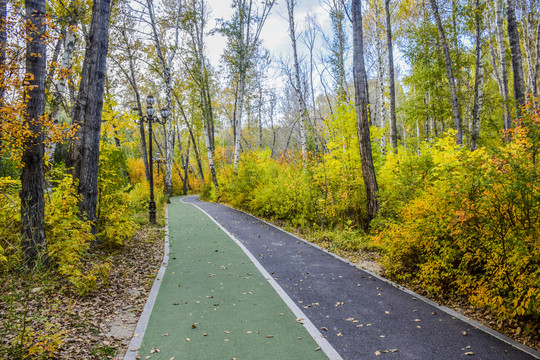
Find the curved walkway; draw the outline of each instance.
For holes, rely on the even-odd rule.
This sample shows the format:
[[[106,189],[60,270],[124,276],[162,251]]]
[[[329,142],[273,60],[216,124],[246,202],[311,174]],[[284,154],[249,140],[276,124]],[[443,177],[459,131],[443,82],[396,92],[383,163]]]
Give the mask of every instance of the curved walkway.
[[[144,312],[125,359],[145,358],[156,359],[284,359],[455,359],[468,358],[496,360],[501,359],[540,359],[539,353],[377,276],[365,271],[290,234],[247,214],[222,205],[202,202],[196,197],[174,198],[168,208],[170,252],[164,275],[159,275],[156,283],[161,285],[152,309],[152,298]]]

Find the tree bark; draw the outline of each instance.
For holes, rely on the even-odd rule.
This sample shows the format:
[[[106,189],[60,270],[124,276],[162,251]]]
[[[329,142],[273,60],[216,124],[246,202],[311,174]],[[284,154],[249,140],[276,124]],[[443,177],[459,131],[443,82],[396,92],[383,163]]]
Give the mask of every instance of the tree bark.
[[[503,17],[504,8],[503,10],[502,0],[495,0],[496,8],[495,10],[496,14],[496,26],[497,24],[496,36],[499,53],[499,66],[501,78],[501,84],[502,86],[501,91],[503,98],[503,114],[504,130],[507,131],[512,128],[512,121],[510,112],[509,99],[508,77],[507,72],[506,53],[504,40]]]
[[[74,111],[74,122],[82,125],[81,132],[81,148],[79,149],[80,157],[77,162],[75,178],[79,180],[79,192],[82,196],[79,207],[85,219],[92,222],[92,233],[96,233],[96,215],[98,191],[99,149],[101,129],[101,119],[103,104],[104,86],[106,71],[106,63],[108,47],[108,36],[110,12],[110,0],[94,0],[93,5],[89,36],[89,42],[86,49],[79,92]]]
[[[46,47],[44,36],[46,30],[45,19],[46,7],[45,0],[25,0],[27,27],[26,72],[26,80],[29,85],[25,92],[28,98],[24,121],[31,134],[24,142],[24,149],[22,159],[23,166],[21,177],[22,188],[20,193],[21,205],[21,225],[22,241],[21,245],[25,264],[28,268],[33,268],[37,263],[47,264],[44,222],[45,203],[44,196],[44,166],[43,162],[44,152],[44,137],[42,124],[45,108],[46,52]]]
[[[447,77],[449,82],[451,97],[452,112],[454,121],[454,129],[457,131],[456,136],[456,142],[459,144],[463,144],[462,123],[460,115],[460,111],[453,71],[453,67],[448,44],[440,16],[436,0],[430,0],[436,23],[439,33],[446,66]]]
[[[481,35],[482,31],[482,17],[480,13],[480,0],[475,0],[475,44],[476,68],[474,86],[474,95],[472,113],[472,123],[471,146],[472,151],[476,150],[479,137],[480,119],[480,112],[482,105],[483,68],[482,49],[482,39]]]
[[[139,119],[142,119],[143,113],[141,99],[136,77],[134,57],[128,38],[125,31],[122,31],[122,35],[124,39],[126,46],[127,53],[129,61],[129,73],[125,72],[125,74],[134,92],[135,93]],[[143,121],[139,121],[139,132],[141,140],[141,156],[143,159],[145,170],[146,180],[150,181],[150,176],[145,133]]]
[[[150,18],[150,23],[152,30],[154,44],[158,59],[162,69],[165,84],[166,98],[166,106],[171,112],[172,106],[172,81],[171,66],[177,51],[179,42],[180,20],[182,8],[182,1],[178,1],[178,7],[176,11],[175,30],[175,44],[169,48],[171,49],[166,60],[165,56],[157,29],[157,26],[154,11],[154,6],[152,0],[147,0],[147,5]],[[174,148],[174,129],[172,115],[167,119],[166,128],[165,159],[166,161],[164,183],[164,192],[169,198],[172,193],[172,175]]]
[[[6,62],[6,56],[7,34],[6,28],[7,24],[7,0],[0,0],[0,67],[4,69]],[[2,80],[0,84],[0,107],[1,109],[4,105],[5,85]],[[0,174],[2,174],[2,157],[0,156]],[[0,154],[2,149],[1,136],[0,138]]]
[[[369,220],[374,219],[377,214],[379,209],[378,188],[372,156],[368,118],[368,105],[366,89],[367,85],[366,80],[366,72],[364,60],[363,38],[362,17],[360,0],[352,0],[353,30],[353,64],[355,91],[355,101],[357,116],[357,124],[362,170],[367,199],[368,214]]]
[[[511,52],[512,66],[514,81],[514,94],[516,110],[516,117],[518,120],[521,116],[521,107],[525,104],[524,87],[523,71],[522,58],[520,46],[520,40],[517,25],[515,11],[515,0],[507,0],[507,5],[506,9],[507,13],[507,24],[508,34]]]
[[[396,109],[395,81],[394,70],[393,48],[392,29],[390,9],[390,0],[385,0],[386,24],[387,36],[388,58],[389,80],[389,89],[390,111],[390,139],[392,147],[395,153],[397,152],[398,140],[397,132]]]
[[[295,86],[294,86],[298,104],[300,113],[299,123],[300,137],[301,149],[304,167],[307,165],[307,152],[306,127],[306,120],[307,110],[303,96],[301,86],[299,62],[297,52],[295,28],[294,15],[295,0],[287,0],[287,4],[289,25],[289,35],[292,41],[293,57],[295,72]]]

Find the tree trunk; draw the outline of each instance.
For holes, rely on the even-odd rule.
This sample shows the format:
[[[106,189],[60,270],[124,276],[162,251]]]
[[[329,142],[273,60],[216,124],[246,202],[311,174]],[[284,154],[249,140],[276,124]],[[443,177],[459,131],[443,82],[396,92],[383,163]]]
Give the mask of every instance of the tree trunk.
[[[7,34],[6,28],[7,14],[7,0],[0,0],[0,67],[3,69],[6,63],[6,56]],[[0,108],[4,108],[4,103],[5,87],[2,80],[0,83]],[[1,154],[0,157],[0,176],[2,173],[2,159]],[[0,138],[0,153],[2,149],[1,136]]]
[[[507,73],[506,52],[504,40],[503,17],[504,8],[503,10],[502,0],[495,0],[496,10],[495,8],[497,30],[496,28],[496,36],[499,54],[499,70],[501,77],[501,86],[502,84],[501,92],[503,99],[504,106],[503,107],[503,114],[504,130],[507,131],[512,128],[512,121],[510,111],[509,100],[508,77]]]
[[[516,21],[515,8],[515,0],[507,0],[507,24],[508,34],[511,52],[512,66],[514,81],[514,93],[516,109],[516,117],[518,120],[521,116],[521,108],[525,103],[524,88],[523,71],[522,58],[520,46],[520,40]]]
[[[390,9],[390,0],[385,0],[386,24],[387,36],[388,58],[389,80],[389,89],[390,111],[390,139],[393,150],[397,153],[398,139],[397,133],[396,110],[395,80],[394,73],[393,45],[392,33],[392,29]]]
[[[110,0],[95,0],[93,4],[91,26],[90,24],[89,43],[86,49],[79,92],[74,112],[74,122],[82,125],[81,137],[82,145],[79,150],[80,158],[76,167],[76,177],[79,181],[79,192],[82,196],[79,207],[86,220],[92,221],[92,231],[95,235],[96,227],[96,215],[98,191],[99,150],[104,89],[106,70],[106,63],[108,47],[108,35],[110,11]]]
[[[287,4],[289,24],[289,34],[292,42],[294,66],[295,70],[295,90],[300,113],[299,123],[300,137],[301,149],[304,167],[307,165],[307,144],[305,127],[307,122],[306,120],[307,111],[301,88],[300,73],[296,42],[294,12],[295,0],[287,0]]]
[[[376,15],[374,19],[375,25],[375,44],[377,67],[377,85],[375,90],[378,104],[377,111],[371,111],[374,125],[378,126],[383,129],[381,139],[382,148],[385,149],[386,145],[386,134],[385,129],[386,125],[384,99],[384,74],[383,47],[381,36],[382,35],[380,14],[380,10],[378,1],[375,1],[374,8]]]
[[[139,89],[137,83],[135,68],[134,57],[130,44],[125,31],[121,31],[126,45],[127,53],[129,61],[129,73],[126,72],[125,74],[134,92],[135,93],[139,119],[142,119],[143,113],[142,106]],[[144,122],[139,120],[139,132],[141,140],[141,149],[140,149],[145,169],[146,180],[150,182],[150,176],[148,160],[146,141],[144,126]]]
[[[462,124],[457,93],[453,71],[453,67],[448,44],[440,16],[436,0],[430,0],[431,5],[434,15],[437,27],[439,31],[440,38],[446,66],[447,78],[448,78],[451,94],[451,99],[452,111],[454,122],[454,129],[457,131],[456,136],[456,141],[459,145],[463,143]]]
[[[234,154],[233,165],[234,173],[238,175],[239,159],[240,155],[241,139],[241,132],[243,109],[244,102],[245,80],[245,74],[239,73],[238,90],[238,101],[235,118],[235,137]]]
[[[39,263],[46,263],[46,248],[44,222],[45,203],[44,196],[44,166],[43,162],[44,152],[44,137],[42,124],[45,108],[46,53],[46,45],[44,39],[44,34],[46,30],[45,19],[46,5],[44,0],[25,0],[26,19],[29,25],[27,32],[26,67],[26,80],[29,86],[26,90],[27,100],[26,114],[23,120],[31,133],[30,137],[25,140],[22,161],[23,165],[21,177],[22,188],[20,193],[21,205],[21,225],[22,241],[21,245],[25,264],[28,268],[32,268]]]
[[[188,129],[195,153],[199,171],[200,177],[201,175],[201,179],[204,183],[204,179],[205,179],[203,170],[200,156],[197,145],[191,125],[190,125],[185,112],[181,103],[177,95],[175,95],[176,101],[180,110],[183,119]]]
[[[355,91],[355,101],[357,116],[357,123],[362,170],[367,199],[368,215],[370,220],[374,219],[377,214],[379,209],[378,192],[378,188],[372,156],[368,118],[368,105],[366,89],[367,85],[366,80],[366,71],[364,61],[363,36],[362,19],[360,0],[352,0],[353,28],[353,64]]]
[[[200,19],[195,19],[194,29],[196,33],[192,34],[193,42],[198,60],[198,81],[200,88],[200,103],[203,121],[203,128],[207,152],[207,156],[213,184],[217,193],[219,189],[214,163],[214,123],[210,92],[210,85],[205,61],[204,48],[204,30],[205,8],[204,2],[200,2],[200,12],[198,12]]]
[[[471,146],[471,150],[473,151],[477,149],[477,144],[479,136],[480,118],[480,112],[482,104],[483,69],[482,48],[482,17],[480,13],[480,0],[476,0],[475,3],[475,44],[476,66],[474,89],[474,96],[472,112],[472,123]]]
[[[166,106],[171,112],[172,106],[172,89],[171,66],[178,48],[179,41],[180,21],[182,7],[182,3],[180,0],[176,10],[175,37],[175,45],[166,47],[171,49],[166,60],[162,50],[162,46],[158,32],[157,27],[152,0],[147,0],[147,6],[150,18],[150,24],[152,29],[154,45],[157,56],[162,69],[164,79],[166,95]],[[172,115],[167,120],[166,126],[165,161],[164,193],[169,197],[172,195],[172,175],[174,148],[174,128]]]
[[[166,122],[165,145],[165,165],[164,188],[164,193],[167,197],[171,197],[173,188],[172,179],[172,174],[174,155],[174,129],[172,113],[170,111],[170,115]],[[166,106],[168,110],[172,109],[172,91],[170,67],[167,66],[165,69],[165,78],[166,100]]]

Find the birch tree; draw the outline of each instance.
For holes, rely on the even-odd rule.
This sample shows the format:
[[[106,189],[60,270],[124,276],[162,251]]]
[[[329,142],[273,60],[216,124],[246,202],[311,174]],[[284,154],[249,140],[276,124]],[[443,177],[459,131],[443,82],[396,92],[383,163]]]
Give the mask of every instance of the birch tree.
[[[307,150],[306,129],[306,125],[308,122],[307,118],[308,114],[302,90],[300,78],[300,69],[297,51],[296,40],[297,40],[296,36],[294,16],[294,9],[296,2],[295,0],[287,0],[286,6],[287,5],[289,25],[289,35],[291,39],[293,52],[294,72],[295,79],[294,86],[297,103],[298,101],[299,117],[300,143],[304,167],[307,165]]]
[[[190,74],[192,79],[198,88],[199,96],[199,104],[202,116],[202,124],[206,147],[209,166],[213,183],[216,190],[219,188],[214,163],[214,147],[213,143],[214,133],[214,118],[210,87],[209,72],[205,55],[204,36],[205,29],[207,22],[207,12],[204,0],[190,0],[188,4],[189,12],[186,22],[187,29],[190,36],[189,51],[192,58],[187,70]]]
[[[148,15],[152,33],[152,38],[159,63],[160,64],[166,92],[166,106],[170,111],[172,108],[172,77],[171,68],[179,47],[179,43],[180,25],[182,9],[182,0],[176,0],[172,3],[174,10],[174,16],[171,21],[174,25],[174,31],[173,44],[168,46],[163,43],[159,31],[155,12],[153,0],[147,0]],[[174,143],[174,131],[173,118],[171,115],[167,120],[166,126],[165,159],[165,165],[164,191],[167,196],[171,196],[172,190],[172,175],[173,165]]]
[[[360,0],[352,0],[353,40],[353,62],[355,93],[355,100],[357,119],[357,124],[362,171],[367,199],[367,204],[369,220],[373,220],[379,211],[378,188],[372,156],[368,116],[368,105],[366,75],[364,59],[362,16]]]
[[[389,83],[390,119],[389,118],[390,125],[390,141],[395,153],[397,151],[398,139],[397,132],[396,109],[395,80],[394,70],[393,47],[392,28],[390,6],[390,0],[385,0],[386,30],[387,43],[388,61],[389,79]]]
[[[458,99],[453,68],[452,60],[451,60],[449,47],[444,29],[442,23],[437,2],[437,0],[430,0],[430,2],[437,27],[439,32],[439,36],[445,61],[448,82],[450,87],[452,112],[454,123],[454,128],[457,132],[456,135],[456,141],[459,145],[463,143],[462,124]]]
[[[512,123],[509,104],[509,98],[508,77],[507,72],[506,53],[504,39],[503,18],[504,20],[503,13],[504,11],[502,1],[504,0],[495,0],[496,28],[496,40],[499,53],[499,67],[498,67],[501,78],[499,87],[503,100],[503,116],[504,130],[507,131],[512,128]]]
[[[520,46],[520,39],[518,31],[515,10],[515,0],[507,0],[506,6],[507,18],[507,24],[508,36],[510,45],[514,88],[514,94],[516,110],[516,117],[518,120],[521,116],[521,107],[525,104],[524,87],[523,71],[522,58]]]
[[[260,36],[262,29],[276,0],[266,0],[259,5],[257,1],[249,0],[239,0],[232,3],[235,11],[231,20],[227,22],[223,21],[220,30],[228,39],[227,47],[225,50],[224,58],[231,72],[237,81],[237,90],[236,109],[234,117],[235,123],[234,154],[233,167],[236,174],[238,173],[238,167],[240,154],[242,121],[244,106],[247,76],[253,65],[253,60],[260,44]]]
[[[476,65],[474,87],[474,95],[472,113],[471,150],[476,150],[479,136],[480,118],[480,111],[482,104],[483,69],[482,46],[482,7],[479,0],[475,0],[474,14],[475,30],[475,45]]]

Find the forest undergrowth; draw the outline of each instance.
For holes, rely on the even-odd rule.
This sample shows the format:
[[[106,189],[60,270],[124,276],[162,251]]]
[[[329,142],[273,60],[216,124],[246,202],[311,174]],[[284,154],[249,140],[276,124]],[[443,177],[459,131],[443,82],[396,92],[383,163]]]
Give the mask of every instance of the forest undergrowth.
[[[136,161],[128,160],[123,151],[104,141],[101,148],[99,182],[99,214],[96,237],[91,234],[90,224],[79,217],[78,196],[72,179],[60,162],[48,171],[45,220],[47,240],[47,263],[42,263],[30,271],[23,265],[20,232],[19,197],[20,181],[8,176],[0,177],[0,222],[4,225],[0,229],[0,359],[111,359],[125,349],[127,339],[113,338],[108,332],[112,324],[124,313],[139,317],[163,255],[165,204],[162,182],[156,182],[157,225],[148,224],[148,207],[149,190],[142,166]],[[17,168],[13,167],[11,172],[16,174]]]
[[[439,302],[455,308],[536,349],[540,349],[540,168],[540,114],[531,109],[510,134],[502,134],[500,146],[472,151],[455,143],[454,133],[450,131],[445,137],[383,154],[380,148],[373,152],[379,185],[380,214],[369,223],[365,205],[366,201],[358,151],[354,143],[354,132],[339,132],[328,126],[328,153],[311,157],[311,161],[304,166],[301,157],[283,156],[275,160],[268,150],[244,153],[237,175],[227,163],[221,163],[219,201],[296,230],[304,237],[333,251],[352,258],[365,257],[378,260],[385,276]],[[202,198],[215,201],[218,195],[209,184],[202,189]],[[347,114],[342,114],[341,119],[347,121]],[[504,136],[511,138],[509,142],[504,141]]]

